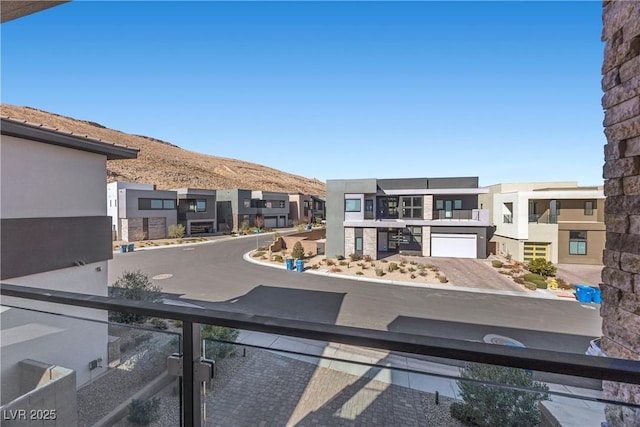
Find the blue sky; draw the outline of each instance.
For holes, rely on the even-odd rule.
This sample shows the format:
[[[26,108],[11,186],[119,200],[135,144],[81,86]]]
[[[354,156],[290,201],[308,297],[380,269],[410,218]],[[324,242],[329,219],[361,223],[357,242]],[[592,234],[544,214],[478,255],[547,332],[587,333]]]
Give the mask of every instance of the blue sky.
[[[602,185],[603,144],[600,74],[603,51],[601,35],[601,2],[73,2],[1,25],[1,100],[5,103],[30,106],[63,115],[94,121],[118,130],[162,139],[193,151],[254,162],[299,175],[318,179],[462,176],[479,176],[481,186],[501,182],[573,180],[585,185]]]

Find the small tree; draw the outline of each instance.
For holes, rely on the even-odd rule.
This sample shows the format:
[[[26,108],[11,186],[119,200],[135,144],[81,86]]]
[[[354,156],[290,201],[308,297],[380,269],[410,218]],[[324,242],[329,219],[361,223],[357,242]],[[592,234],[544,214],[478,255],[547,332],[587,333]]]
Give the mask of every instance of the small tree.
[[[300,241],[297,241],[294,245],[292,251],[292,257],[295,259],[303,259],[304,257],[304,250],[302,245]]]
[[[216,360],[216,361],[236,354],[236,345],[225,342],[220,342],[217,340],[235,342],[239,335],[239,330],[237,329],[213,325],[204,325],[201,330],[201,337],[205,342],[205,358]]]
[[[138,270],[134,272],[125,271],[109,289],[109,296],[140,301],[148,301],[155,302],[160,298],[161,287],[152,283],[147,275]],[[109,320],[114,322],[131,324],[132,323],[139,323],[145,321],[146,317],[135,313],[113,312],[109,312]]]
[[[553,264],[552,262],[547,260],[543,258],[535,258],[527,265],[527,269],[532,273],[538,274],[545,277],[554,276],[556,272],[557,268]]]
[[[182,224],[173,224],[168,227],[168,236],[171,238],[183,238],[185,234],[185,226]]]
[[[466,423],[481,426],[532,427],[537,426],[540,421],[539,401],[548,399],[548,388],[546,384],[533,380],[532,375],[524,370],[520,369],[475,363],[468,363],[461,371],[461,377],[510,386],[518,386],[539,391],[513,389],[469,381],[457,381],[463,403],[457,402],[451,405],[450,410],[452,416]]]
[[[147,400],[141,399],[133,399],[129,406],[129,413],[128,420],[135,424],[142,425],[147,425],[159,418],[159,412],[160,398],[152,398]]]

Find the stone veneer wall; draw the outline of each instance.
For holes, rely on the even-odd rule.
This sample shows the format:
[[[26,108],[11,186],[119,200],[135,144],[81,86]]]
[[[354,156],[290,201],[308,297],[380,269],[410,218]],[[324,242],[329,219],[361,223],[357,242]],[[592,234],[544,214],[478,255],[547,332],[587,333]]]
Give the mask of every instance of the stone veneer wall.
[[[355,242],[355,228],[349,227],[344,229],[345,234],[344,247],[344,256],[348,256],[350,254],[354,252]],[[326,254],[330,257],[334,257],[338,254]]]
[[[377,228],[364,228],[363,233],[363,256],[370,256],[373,260],[377,259]]]
[[[602,274],[602,286],[603,302],[601,306],[601,315],[603,319],[603,350],[611,357],[640,360],[640,3],[633,1],[603,1],[603,27],[602,39],[605,43],[605,51],[602,69],[603,108],[605,112],[604,124],[607,141],[603,174],[605,179],[605,223],[607,231],[603,261],[605,265]],[[603,385],[605,397],[640,404],[640,386],[606,382]],[[640,425],[640,411],[628,408],[608,407],[607,420],[610,427]]]

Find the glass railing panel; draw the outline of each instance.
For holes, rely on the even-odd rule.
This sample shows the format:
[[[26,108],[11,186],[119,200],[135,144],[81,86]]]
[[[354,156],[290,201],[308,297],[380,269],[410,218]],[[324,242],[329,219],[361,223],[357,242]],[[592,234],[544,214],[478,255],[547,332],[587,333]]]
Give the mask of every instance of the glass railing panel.
[[[618,412],[640,411],[640,405],[626,405],[623,398],[605,398],[601,381],[489,365],[471,364],[455,360],[425,357],[416,355],[246,331],[238,331],[235,344],[223,343],[235,349],[228,356],[217,360],[216,376],[208,389],[206,400],[206,425],[421,425],[455,426],[472,425],[514,425],[521,426],[556,425],[581,427],[606,425],[607,417]],[[206,339],[204,344],[209,348],[221,343]]]
[[[1,306],[2,340],[1,368],[2,372],[2,426],[23,425],[24,421],[51,421],[53,425],[75,425],[82,426],[105,425],[128,426],[131,422],[152,420],[157,425],[180,426],[180,394],[177,378],[167,374],[167,358],[180,350],[181,337],[175,324],[168,320],[150,319],[135,325],[109,323],[107,313],[103,311],[83,309],[82,318],[69,316],[74,312],[73,307],[64,307],[66,315],[54,314],[14,307],[28,305],[33,302],[10,298],[13,307]],[[9,304],[9,298],[3,298],[3,304]]]

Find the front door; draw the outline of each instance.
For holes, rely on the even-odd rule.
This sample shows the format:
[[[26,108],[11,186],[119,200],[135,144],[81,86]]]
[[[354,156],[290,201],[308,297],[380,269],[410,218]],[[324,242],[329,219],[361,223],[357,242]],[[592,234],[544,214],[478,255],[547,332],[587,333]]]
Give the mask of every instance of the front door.
[[[379,232],[378,235],[378,251],[382,252],[386,252],[388,249],[387,243],[388,237],[388,233],[386,232]]]
[[[453,205],[451,200],[446,200],[445,203],[445,218],[452,218],[452,215]]]

